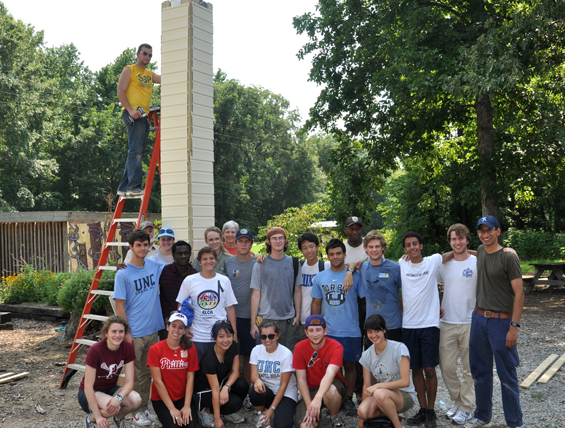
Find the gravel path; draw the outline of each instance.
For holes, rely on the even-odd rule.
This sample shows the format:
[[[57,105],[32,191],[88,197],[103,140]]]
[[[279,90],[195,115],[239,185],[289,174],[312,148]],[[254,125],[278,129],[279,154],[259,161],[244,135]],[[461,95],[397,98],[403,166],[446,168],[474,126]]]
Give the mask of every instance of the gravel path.
[[[19,380],[0,385],[0,427],[5,428],[39,427],[43,428],[84,427],[84,414],[77,404],[76,395],[81,377],[78,373],[71,380],[67,389],[58,389],[70,345],[60,341],[55,330],[59,324],[16,319],[14,331],[0,331],[0,375],[9,371],[17,373],[29,371],[30,375]],[[565,351],[565,290],[534,292],[527,295],[518,345],[521,364],[517,371],[521,383],[549,354],[562,355]],[[528,389],[521,389],[521,401],[525,426],[531,428],[565,428],[565,368],[561,368],[546,385],[535,383]],[[506,427],[500,396],[500,385],[495,373],[493,427]],[[438,367],[439,385],[437,401],[443,400],[449,408],[451,403]],[[438,427],[454,426],[441,415],[441,411],[436,404],[438,415]],[[357,418],[344,416],[347,428],[356,428]],[[254,428],[254,424],[245,423],[238,428]],[[245,412],[249,422],[253,420],[253,413]],[[417,411],[417,404],[406,416],[411,416]],[[86,354],[82,353],[76,361],[83,361]],[[226,423],[226,428],[235,428],[234,424]],[[134,428],[133,422],[129,421],[126,426]],[[323,423],[321,428],[327,428],[327,424]]]

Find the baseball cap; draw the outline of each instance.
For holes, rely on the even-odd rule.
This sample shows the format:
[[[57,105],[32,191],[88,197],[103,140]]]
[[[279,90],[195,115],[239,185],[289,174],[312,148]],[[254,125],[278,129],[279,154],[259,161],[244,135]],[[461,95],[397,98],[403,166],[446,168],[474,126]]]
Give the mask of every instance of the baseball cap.
[[[243,237],[246,237],[252,241],[253,241],[253,236],[251,232],[247,229],[239,229],[236,233],[236,240],[237,240]]]
[[[322,325],[325,329],[326,327],[326,322],[322,315],[311,315],[306,319],[305,324],[306,328],[310,326],[317,326]]]
[[[140,224],[139,229],[145,229],[147,227],[152,227],[153,229],[155,228],[153,223],[150,221],[145,221]]]
[[[272,227],[268,230],[267,235],[267,239],[270,239],[273,235],[277,234],[281,234],[286,237],[286,233],[284,229],[280,227]]]
[[[182,321],[185,326],[189,325],[188,324],[188,320],[186,316],[179,312],[174,312],[169,318],[168,322],[171,323],[176,320]]]
[[[158,237],[164,237],[166,236],[174,238],[174,232],[172,228],[164,227],[162,227],[159,231]]]
[[[345,223],[345,226],[348,227],[353,226],[351,225],[357,224],[363,227],[363,224],[360,218],[355,216],[351,216],[353,217],[348,217]]]
[[[480,218],[477,225],[477,230],[481,225],[485,225],[490,228],[498,228],[499,224],[496,218],[490,215],[487,215]]]

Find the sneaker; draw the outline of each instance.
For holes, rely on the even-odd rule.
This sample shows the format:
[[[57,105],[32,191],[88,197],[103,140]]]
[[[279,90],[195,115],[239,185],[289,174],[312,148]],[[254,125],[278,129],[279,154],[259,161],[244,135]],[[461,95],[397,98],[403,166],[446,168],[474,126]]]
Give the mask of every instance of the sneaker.
[[[452,419],[452,423],[459,425],[465,425],[467,422],[471,417],[471,413],[469,412],[464,412],[460,410],[459,409]]]
[[[417,426],[422,425],[426,421],[426,417],[427,413],[426,409],[420,408],[420,410],[412,417],[407,419],[406,424],[409,426]]]
[[[447,419],[451,419],[454,417],[458,410],[458,405],[455,404],[453,407],[446,412],[445,416]]]
[[[148,408],[147,410],[146,408],[145,414],[146,418],[150,420],[152,424],[154,424],[160,427],[162,426],[162,425],[159,420],[157,415],[154,412],[154,411]]]
[[[352,398],[347,397],[345,401],[342,406],[347,416],[356,416],[357,414],[357,409],[354,402],[353,402]]]
[[[271,425],[269,420],[263,420],[263,416],[262,412],[257,412],[257,417],[255,427],[258,428],[269,428],[272,426]]]
[[[201,425],[205,427],[212,428],[214,427],[214,415],[210,413],[206,412],[204,409],[198,412],[198,413]]]
[[[126,191],[125,195],[128,196],[142,196],[144,193],[144,189],[138,188],[137,189],[127,190]]]
[[[125,196],[127,192],[128,191],[117,190],[117,195],[120,196]]]
[[[139,412],[134,416],[133,420],[136,425],[141,426],[150,426],[152,423],[150,419],[148,419],[145,412]]]
[[[330,418],[331,424],[333,428],[340,428],[344,427],[344,422],[340,415],[338,413],[338,415],[331,417]]]
[[[125,418],[119,419],[117,419],[114,415],[113,420],[117,428],[126,428],[126,422]]]
[[[427,428],[436,428],[437,424],[436,420],[437,420],[436,414],[434,409],[427,409],[426,415],[426,419],[424,422],[424,426]]]
[[[232,423],[237,424],[245,422],[245,418],[238,412],[235,413],[227,415],[223,415],[223,418],[224,420]]]
[[[248,395],[247,395],[244,400],[243,403],[243,407],[248,411],[252,411],[254,410],[254,406],[252,404]]]
[[[97,424],[95,422],[91,422],[90,419],[90,414],[87,414],[85,420],[85,428],[97,428]]]
[[[466,427],[471,428],[488,427],[492,424],[491,423],[490,421],[483,421],[474,417],[468,421]]]

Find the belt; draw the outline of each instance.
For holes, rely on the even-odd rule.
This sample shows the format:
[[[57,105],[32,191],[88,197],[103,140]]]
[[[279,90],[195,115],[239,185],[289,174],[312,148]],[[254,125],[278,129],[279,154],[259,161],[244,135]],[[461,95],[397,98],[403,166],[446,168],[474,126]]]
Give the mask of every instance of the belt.
[[[505,319],[512,318],[513,313],[509,312],[501,312],[485,311],[479,308],[475,307],[474,310],[477,313],[487,318],[494,318]]]

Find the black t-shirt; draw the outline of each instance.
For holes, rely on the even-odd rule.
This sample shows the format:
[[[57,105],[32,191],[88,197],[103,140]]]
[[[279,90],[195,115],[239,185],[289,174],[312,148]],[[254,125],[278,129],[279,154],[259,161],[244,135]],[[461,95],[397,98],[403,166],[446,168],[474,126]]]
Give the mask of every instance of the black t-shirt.
[[[206,391],[211,389],[210,385],[208,381],[207,374],[213,375],[217,375],[218,381],[222,386],[222,381],[227,380],[232,370],[233,362],[236,355],[238,355],[238,346],[235,340],[226,352],[224,356],[224,361],[220,362],[218,359],[213,346],[203,355],[200,361],[200,370],[196,373],[195,380],[195,391],[197,392]]]

